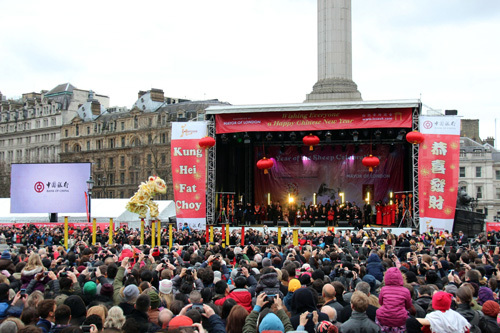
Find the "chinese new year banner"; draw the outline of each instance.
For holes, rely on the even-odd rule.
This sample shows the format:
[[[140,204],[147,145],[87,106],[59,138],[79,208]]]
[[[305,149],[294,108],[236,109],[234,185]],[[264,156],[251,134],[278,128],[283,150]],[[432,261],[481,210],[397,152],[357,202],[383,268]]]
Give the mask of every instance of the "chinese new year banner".
[[[275,131],[312,131],[369,128],[411,128],[412,124],[412,108],[399,108],[397,109],[380,109],[346,110],[318,111],[310,112],[303,111],[291,112],[242,113],[224,114],[216,115],[216,130],[217,134],[225,133],[244,132]]]
[[[460,132],[460,118],[455,116],[420,116],[420,131],[424,136],[424,142],[420,144],[418,165],[419,173],[420,233],[427,232],[431,226],[436,231],[452,231],[455,213],[459,172]]]
[[[173,122],[172,127],[171,150],[172,172],[174,197],[175,202],[177,223],[179,230],[186,222],[191,229],[205,229],[206,223],[206,167],[205,150],[199,147],[199,140],[207,135],[207,123],[203,121],[201,122]]]

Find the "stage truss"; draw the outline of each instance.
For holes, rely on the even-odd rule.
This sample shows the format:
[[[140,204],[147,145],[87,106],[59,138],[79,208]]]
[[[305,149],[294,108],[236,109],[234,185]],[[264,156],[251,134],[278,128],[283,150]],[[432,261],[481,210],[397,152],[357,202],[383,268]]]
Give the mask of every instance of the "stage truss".
[[[216,182],[216,144],[212,148],[208,149],[207,166],[207,185],[206,189],[207,211],[207,225],[213,225],[216,220],[215,214],[216,210],[215,194]],[[215,122],[215,115],[210,115],[208,119],[208,136],[214,138],[216,137]]]
[[[418,181],[419,177],[418,168],[418,159],[419,145],[412,144],[412,157],[413,189],[412,187],[413,195],[413,213],[412,217],[409,221],[407,227],[419,229],[419,185]],[[420,108],[414,108],[412,118],[412,130],[419,130],[419,124]]]

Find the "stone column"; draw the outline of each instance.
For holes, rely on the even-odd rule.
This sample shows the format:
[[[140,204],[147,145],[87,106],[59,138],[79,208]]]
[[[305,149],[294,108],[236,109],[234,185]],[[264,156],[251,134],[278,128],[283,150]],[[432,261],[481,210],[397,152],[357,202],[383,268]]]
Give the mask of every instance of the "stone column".
[[[357,89],[357,85],[352,81],[352,53],[351,30],[351,0],[318,0],[318,81],[313,87],[312,93],[308,94],[306,98],[306,102],[340,101],[361,101],[361,95]]]

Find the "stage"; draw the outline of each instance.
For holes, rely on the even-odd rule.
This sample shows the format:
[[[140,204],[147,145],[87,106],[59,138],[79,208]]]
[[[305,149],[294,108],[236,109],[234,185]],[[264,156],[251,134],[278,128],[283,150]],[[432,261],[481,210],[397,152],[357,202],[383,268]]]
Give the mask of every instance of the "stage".
[[[247,212],[261,206],[267,211],[261,218],[275,221],[285,219],[292,223],[296,220],[326,220],[325,212],[303,212],[301,208],[313,209],[333,206],[343,208],[335,220],[361,218],[365,215],[378,215],[378,206],[396,205],[405,219],[404,227],[418,227],[418,148],[404,140],[407,133],[418,128],[418,119],[421,112],[421,103],[417,100],[404,101],[349,102],[235,106],[216,106],[207,108],[206,113],[209,124],[209,135],[216,138],[216,145],[208,152],[207,223],[219,222],[225,219],[243,221],[238,211]],[[363,159],[371,154],[379,159],[378,165],[371,172],[363,163]],[[371,214],[361,211],[367,202],[371,207]],[[266,160],[266,171],[257,166],[259,161]],[[399,218],[392,218],[391,224],[399,226]],[[268,216],[271,211],[281,217]]]

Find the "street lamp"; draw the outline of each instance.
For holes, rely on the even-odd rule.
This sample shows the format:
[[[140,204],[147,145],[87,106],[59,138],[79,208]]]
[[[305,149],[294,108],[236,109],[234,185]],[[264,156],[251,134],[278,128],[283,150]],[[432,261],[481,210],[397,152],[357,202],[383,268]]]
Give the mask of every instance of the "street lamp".
[[[91,204],[92,190],[94,185],[94,181],[92,178],[92,176],[89,176],[91,177],[87,180],[88,196],[88,202],[89,220],[89,224],[91,221]]]

